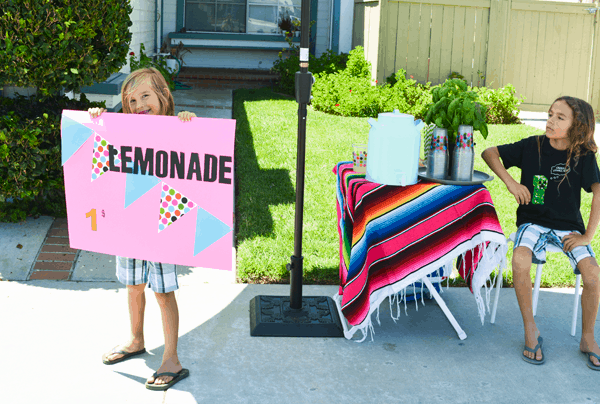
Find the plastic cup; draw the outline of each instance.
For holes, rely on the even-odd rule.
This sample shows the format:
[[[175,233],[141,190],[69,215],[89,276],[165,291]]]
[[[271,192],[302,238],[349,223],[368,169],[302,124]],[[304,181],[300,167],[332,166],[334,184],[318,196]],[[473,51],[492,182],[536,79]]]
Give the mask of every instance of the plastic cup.
[[[366,173],[367,163],[367,150],[368,144],[353,144],[353,169],[355,172],[362,173]]]

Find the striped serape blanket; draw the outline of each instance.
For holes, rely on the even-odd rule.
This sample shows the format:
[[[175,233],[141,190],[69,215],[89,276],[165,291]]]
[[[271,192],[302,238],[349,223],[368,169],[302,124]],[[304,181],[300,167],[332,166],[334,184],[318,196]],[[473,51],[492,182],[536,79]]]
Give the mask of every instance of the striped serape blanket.
[[[444,185],[420,180],[417,184],[409,186],[388,186],[366,181],[365,175],[354,172],[352,162],[341,162],[332,170],[337,176],[337,199],[338,229],[340,237],[340,286],[338,294],[334,298],[341,308],[341,312],[348,324],[348,329],[345,333],[346,338],[352,338],[355,332],[361,330],[365,339],[369,330],[373,331],[371,315],[385,298],[390,297],[390,308],[395,300],[399,310],[399,303],[407,287],[443,267],[445,276],[450,275],[453,261],[460,256],[460,273],[468,275],[465,279],[474,294],[482,324],[484,320],[486,305],[489,311],[489,299],[494,282],[489,278],[495,267],[506,265],[507,244],[489,193],[483,185],[463,186]],[[480,291],[483,286],[486,290],[486,302],[485,306]]]

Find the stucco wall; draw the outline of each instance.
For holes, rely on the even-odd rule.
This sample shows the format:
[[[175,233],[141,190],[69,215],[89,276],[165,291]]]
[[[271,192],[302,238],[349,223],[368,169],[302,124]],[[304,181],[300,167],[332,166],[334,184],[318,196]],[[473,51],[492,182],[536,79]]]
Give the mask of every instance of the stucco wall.
[[[140,44],[144,42],[145,52],[146,54],[153,53],[155,49],[154,41],[155,29],[154,21],[155,11],[155,2],[152,0],[129,0],[133,10],[131,14],[131,19],[133,23],[129,28],[133,35],[130,47],[129,52],[133,51],[138,56],[140,49]],[[130,73],[129,61],[128,57],[128,63],[121,70],[122,73]]]

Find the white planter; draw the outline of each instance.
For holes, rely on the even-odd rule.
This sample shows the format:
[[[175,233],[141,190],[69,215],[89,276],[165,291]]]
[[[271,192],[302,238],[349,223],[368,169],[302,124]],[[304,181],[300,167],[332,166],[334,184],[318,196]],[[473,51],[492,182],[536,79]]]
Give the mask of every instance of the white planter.
[[[178,69],[178,64],[177,60],[173,59],[166,59],[166,63],[168,68],[172,73],[176,73]]]

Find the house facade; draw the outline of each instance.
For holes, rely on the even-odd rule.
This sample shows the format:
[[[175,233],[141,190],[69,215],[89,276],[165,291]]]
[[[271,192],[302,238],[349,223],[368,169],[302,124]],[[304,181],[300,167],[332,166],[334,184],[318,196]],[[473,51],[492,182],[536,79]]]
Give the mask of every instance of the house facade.
[[[130,52],[138,53],[142,42],[148,53],[158,52],[162,44],[166,39],[172,46],[181,43],[191,52],[184,57],[184,67],[197,67],[249,69],[269,70],[281,50],[288,47],[278,26],[278,22],[281,17],[287,15],[292,19],[299,19],[301,11],[301,0],[131,0],[133,11],[131,17],[133,24],[131,28],[133,35]],[[353,0],[311,0],[311,21],[316,21],[311,28],[311,53],[318,56],[330,48],[336,52],[349,52],[351,48],[353,11]],[[126,66],[121,72],[128,73],[130,68]]]

